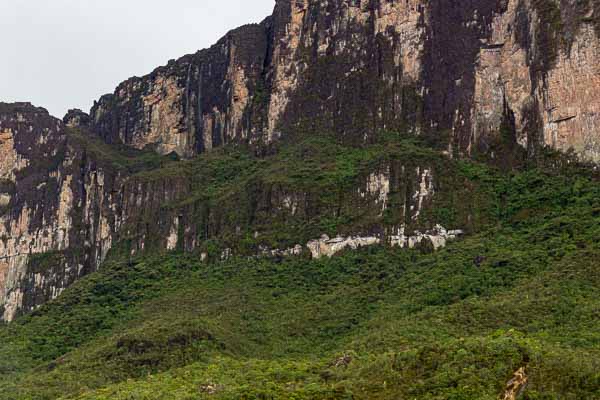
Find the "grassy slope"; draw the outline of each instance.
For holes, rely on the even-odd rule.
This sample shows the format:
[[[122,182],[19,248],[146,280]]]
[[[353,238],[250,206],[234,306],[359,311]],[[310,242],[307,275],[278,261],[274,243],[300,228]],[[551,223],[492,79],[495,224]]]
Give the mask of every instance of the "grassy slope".
[[[577,171],[549,175],[536,169],[509,176],[466,162],[457,169],[475,183],[482,181],[497,200],[496,221],[490,227],[435,254],[373,248],[345,254],[330,260],[289,259],[282,262],[263,260],[233,260],[224,264],[204,265],[191,255],[173,254],[140,258],[124,263],[117,251],[102,271],[78,282],[56,301],[0,330],[0,399],[238,399],[362,399],[496,399],[515,370],[526,364],[530,379],[525,399],[594,399],[600,397],[600,275],[597,261],[600,257],[600,185]],[[346,367],[333,365],[345,353],[351,361]],[[278,179],[291,179],[284,171]]]

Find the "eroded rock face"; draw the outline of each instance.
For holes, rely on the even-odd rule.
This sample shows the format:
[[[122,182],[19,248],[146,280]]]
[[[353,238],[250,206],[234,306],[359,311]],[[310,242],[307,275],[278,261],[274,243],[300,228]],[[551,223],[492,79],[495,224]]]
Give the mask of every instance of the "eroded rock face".
[[[375,245],[381,243],[381,239],[375,236],[357,236],[343,237],[339,236],[331,239],[326,235],[324,235],[319,239],[308,242],[307,246],[310,251],[313,258],[318,259],[322,257],[330,257],[346,249],[355,249]]]
[[[544,138],[545,143],[563,151],[572,148],[586,159],[600,162],[600,42],[591,25],[584,25],[580,30],[574,40],[569,51],[561,51],[555,66],[549,72],[542,93],[542,118]]]
[[[10,321],[23,312],[30,310],[56,297],[67,287],[80,277],[96,270],[105,259],[114,242],[123,238],[117,234],[128,235],[132,228],[143,235],[144,229],[129,221],[140,221],[153,206],[156,211],[180,189],[175,180],[168,188],[163,182],[143,186],[88,152],[67,134],[65,124],[49,115],[46,110],[26,104],[0,104],[0,145],[4,156],[0,162],[0,320]],[[164,234],[163,248],[170,245],[168,235]],[[168,227],[160,224],[159,228],[168,231]]]
[[[72,166],[72,160],[65,156],[65,139],[61,122],[49,116],[45,110],[24,103],[11,105],[0,104],[0,144],[4,156],[0,162],[3,207],[0,211],[0,303],[4,320],[11,320],[23,304],[25,293],[24,283],[28,278],[28,260],[32,254],[64,250],[70,246],[70,232],[73,226],[71,215],[73,204],[73,184],[71,175],[63,173]],[[48,280],[54,279],[48,275]]]
[[[156,146],[158,152],[165,154],[175,152],[182,156],[190,156],[234,140],[246,140],[250,137],[252,113],[251,100],[262,91],[261,82],[267,49],[268,30],[265,23],[261,25],[249,25],[233,31],[209,49],[172,61],[143,78],[133,78],[119,85],[114,94],[104,96],[93,105],[90,115],[95,131],[109,143],[124,143],[140,149],[150,144]]]
[[[471,119],[473,137],[481,137],[480,143],[485,149],[493,139],[493,133],[499,131],[504,120],[508,120],[516,140],[523,147],[531,149],[537,145],[543,144],[565,151],[572,148],[585,160],[600,161],[598,152],[600,107],[600,40],[593,24],[594,7],[592,2],[554,1],[533,2],[529,0],[509,0],[504,12],[493,15],[489,33],[480,51],[476,65],[476,79],[474,105]]]
[[[598,149],[599,99],[599,11],[595,2],[567,0],[486,0],[482,1],[366,0],[277,0],[273,15],[258,25],[249,25],[233,31],[211,48],[169,63],[147,76],[126,81],[111,95],[104,96],[92,107],[91,118],[95,131],[109,143],[122,142],[141,149],[150,143],[161,153],[175,152],[187,157],[229,142],[263,144],[297,132],[334,132],[350,141],[365,142],[381,129],[394,129],[435,136],[454,154],[470,155],[474,152],[494,152],[497,142],[508,139],[529,149],[546,144],[562,150],[572,147],[586,159],[599,160]]]
[[[529,380],[526,371],[525,367],[521,367],[520,369],[515,372],[511,380],[507,383],[505,392],[501,398],[504,400],[516,400],[524,391]]]
[[[88,127],[90,123],[90,116],[86,113],[79,109],[70,109],[67,113],[63,119],[63,122],[66,126],[74,128],[81,127]]]

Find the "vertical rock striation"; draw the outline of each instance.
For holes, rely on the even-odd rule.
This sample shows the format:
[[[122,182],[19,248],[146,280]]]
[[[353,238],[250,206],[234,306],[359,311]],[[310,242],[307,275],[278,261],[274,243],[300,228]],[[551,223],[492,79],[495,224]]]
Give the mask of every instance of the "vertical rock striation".
[[[188,157],[235,140],[247,140],[251,135],[252,106],[251,101],[261,89],[261,78],[267,47],[267,32],[264,25],[247,25],[231,32],[211,48],[182,58],[156,70],[142,78],[132,78],[120,85],[113,94],[103,96],[92,108],[90,115],[94,130],[108,143],[123,143],[139,149],[152,144],[162,154],[173,152]]]
[[[0,162],[0,320],[11,321],[21,312],[30,310],[56,297],[67,287],[80,277],[96,270],[105,259],[115,240],[119,240],[133,227],[140,232],[144,213],[152,209],[156,211],[181,188],[173,179],[168,186],[163,182],[143,186],[87,149],[61,121],[50,116],[46,110],[23,103],[9,105],[0,103],[0,145],[4,156]],[[67,124],[79,124],[83,120],[68,119]]]
[[[126,81],[113,94],[102,97],[91,110],[92,128],[109,143],[121,142],[139,148],[153,144],[161,154],[174,151],[186,158],[229,142],[261,144],[298,133],[334,132],[354,142],[367,142],[381,129],[400,129],[431,136],[455,154],[468,155],[478,151],[494,155],[498,142],[509,140],[531,150],[545,144],[561,150],[572,148],[584,158],[599,161],[599,39],[600,13],[597,2],[568,0],[470,0],[429,2],[424,0],[277,0],[273,15],[261,23],[233,30],[211,48],[172,62],[147,76]]]
[[[25,302],[26,281],[34,281],[35,285],[42,286],[41,278],[34,275],[28,275],[28,262],[32,254],[66,250],[72,243],[71,232],[73,228],[71,213],[73,205],[73,193],[75,189],[71,174],[64,174],[65,170],[73,168],[73,160],[65,155],[65,144],[66,140],[61,122],[49,116],[45,110],[23,103],[12,105],[0,104],[0,144],[4,156],[0,162],[0,188],[3,205],[0,210],[0,303],[3,318],[9,320],[13,318],[17,311]],[[56,270],[44,275],[44,282],[60,280]],[[48,286],[47,291],[54,290]],[[71,266],[76,269],[80,266]]]

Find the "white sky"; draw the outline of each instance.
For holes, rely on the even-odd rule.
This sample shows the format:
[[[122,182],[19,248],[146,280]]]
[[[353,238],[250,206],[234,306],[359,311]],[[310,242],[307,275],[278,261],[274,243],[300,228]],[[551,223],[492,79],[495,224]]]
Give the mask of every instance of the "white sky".
[[[134,75],[141,76],[173,59],[212,45],[229,30],[248,23],[259,22],[272,13],[275,0],[40,0],[0,0],[0,102],[27,101],[46,108],[55,116],[61,118],[69,108],[80,108],[87,112],[95,99],[106,93],[112,93],[117,84]]]

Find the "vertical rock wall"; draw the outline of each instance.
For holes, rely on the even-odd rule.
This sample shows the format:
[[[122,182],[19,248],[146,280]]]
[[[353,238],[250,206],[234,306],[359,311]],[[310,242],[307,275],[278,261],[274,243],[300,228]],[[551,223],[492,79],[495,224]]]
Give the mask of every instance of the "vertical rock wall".
[[[108,143],[124,143],[139,149],[151,144],[162,154],[173,152],[187,157],[234,140],[245,140],[250,136],[251,101],[259,88],[267,46],[267,32],[264,25],[247,25],[233,31],[209,49],[172,61],[143,78],[133,78],[119,85],[114,94],[103,96],[91,109],[91,124],[97,133]]]
[[[422,0],[277,0],[273,15],[258,25],[249,25],[233,31],[211,48],[169,63],[146,77],[132,79],[120,85],[114,94],[105,96],[91,109],[92,128],[109,142],[122,142],[138,148],[152,144],[162,153],[174,152],[187,157],[229,142],[260,144],[297,133],[335,132],[352,141],[367,142],[381,129],[405,130],[433,137],[455,154],[469,155],[476,152],[491,152],[502,138],[501,127],[508,127],[508,139],[530,149],[546,144],[565,151],[572,146],[584,158],[598,160],[599,31],[600,17],[597,2],[566,0],[445,0],[433,2]]]
[[[30,310],[56,297],[67,287],[80,277],[96,270],[104,260],[116,241],[127,238],[129,231],[143,232],[144,213],[151,209],[158,210],[181,189],[173,180],[142,186],[104,160],[89,152],[84,145],[68,134],[62,122],[48,115],[47,111],[24,103],[11,105],[0,103],[0,147],[5,155],[0,162],[0,320],[10,321],[20,313]],[[165,245],[159,242],[157,249]]]
[[[594,22],[598,20],[599,10],[595,10],[592,2],[557,1],[551,0],[511,0],[506,2],[505,12],[493,14],[490,31],[479,53],[476,64],[476,81],[472,115],[472,135],[477,143],[481,137],[490,137],[490,133],[499,132],[503,119],[508,117],[513,119],[515,140],[522,146],[531,150],[537,145],[544,144],[563,151],[573,148],[581,157],[588,160],[599,161],[598,146],[600,142],[600,40]],[[483,139],[484,148],[492,139]]]
[[[65,172],[73,167],[73,159],[66,155],[66,141],[61,122],[49,116],[45,110],[36,108],[26,104],[7,105],[0,104],[0,145],[5,156],[0,161],[1,179],[0,183],[4,205],[0,210],[0,305],[3,319],[11,320],[26,300],[24,282],[28,280],[28,265],[31,255],[66,250],[73,244],[71,235],[74,223],[72,216],[75,189],[72,175]],[[45,281],[60,279],[52,273],[45,276]],[[43,285],[42,279],[32,277],[36,286]]]

